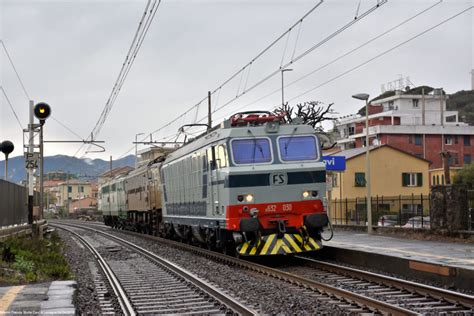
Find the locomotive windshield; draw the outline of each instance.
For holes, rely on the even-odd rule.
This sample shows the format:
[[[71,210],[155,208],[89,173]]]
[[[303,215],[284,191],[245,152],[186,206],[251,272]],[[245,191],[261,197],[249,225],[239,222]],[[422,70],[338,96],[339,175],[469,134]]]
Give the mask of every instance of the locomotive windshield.
[[[278,139],[281,160],[286,161],[295,161],[314,160],[318,159],[318,153],[315,136],[285,136]]]
[[[270,162],[272,159],[269,140],[265,138],[254,138],[250,139],[236,139],[231,142],[234,161],[237,165],[238,164],[263,163]]]

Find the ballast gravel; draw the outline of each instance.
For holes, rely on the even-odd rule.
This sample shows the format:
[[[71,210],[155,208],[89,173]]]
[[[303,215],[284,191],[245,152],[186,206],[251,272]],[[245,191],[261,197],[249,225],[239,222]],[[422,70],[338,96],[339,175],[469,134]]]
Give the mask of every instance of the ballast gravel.
[[[229,294],[243,303],[250,306],[260,314],[323,314],[340,315],[351,314],[349,310],[337,306],[337,302],[328,303],[328,297],[311,290],[303,288],[251,271],[217,262],[183,250],[178,249],[149,240],[118,231],[105,228],[107,232],[132,242],[184,268]]]
[[[89,267],[89,262],[94,261],[89,251],[81,246],[78,242],[71,238],[71,234],[57,228],[57,231],[64,244],[63,253],[74,275],[77,284],[77,288],[73,300],[73,302],[76,308],[76,313],[80,315],[100,315],[101,311],[94,282],[94,279]]]

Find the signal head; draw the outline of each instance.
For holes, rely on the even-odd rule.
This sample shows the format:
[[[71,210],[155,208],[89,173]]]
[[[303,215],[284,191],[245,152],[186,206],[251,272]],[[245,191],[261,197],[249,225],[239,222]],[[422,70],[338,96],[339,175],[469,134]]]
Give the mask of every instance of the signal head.
[[[0,143],[0,151],[4,153],[7,159],[8,159],[8,155],[13,152],[14,148],[14,144],[10,141],[7,140]]]
[[[51,109],[49,105],[47,103],[41,102],[37,104],[36,104],[34,108],[34,114],[37,119],[40,120],[41,124],[44,124],[45,120],[49,117],[51,113]]]

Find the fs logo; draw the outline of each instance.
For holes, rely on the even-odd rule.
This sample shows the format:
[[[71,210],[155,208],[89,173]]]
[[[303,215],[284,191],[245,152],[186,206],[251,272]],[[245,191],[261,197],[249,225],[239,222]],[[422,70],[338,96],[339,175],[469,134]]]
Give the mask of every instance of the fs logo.
[[[271,177],[270,181],[272,185],[286,185],[287,183],[287,177],[286,173],[273,173],[269,176]]]

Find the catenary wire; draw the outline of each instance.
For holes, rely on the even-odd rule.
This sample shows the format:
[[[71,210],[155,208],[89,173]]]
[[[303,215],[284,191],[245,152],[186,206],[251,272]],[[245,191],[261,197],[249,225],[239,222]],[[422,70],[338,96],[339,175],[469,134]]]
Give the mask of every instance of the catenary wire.
[[[325,0],[321,0],[317,3],[290,27],[273,41],[242,67],[228,78],[221,83],[218,87],[211,91],[211,95],[213,95],[218,91],[219,91],[226,85],[252,64],[258,59],[271,49],[275,45],[298,25],[301,23],[319,7]],[[191,111],[208,98],[206,96],[183,113],[169,122],[157,129],[150,133],[154,134],[173,124],[174,123]]]
[[[21,86],[24,93],[28,100],[30,100],[31,99],[29,95],[17,70],[9,53],[5,44],[3,40],[0,40],[1,43],[8,59],[10,64],[12,67]]]
[[[304,95],[334,81],[347,74],[363,66],[380,57],[381,57],[398,48],[425,34],[442,25],[474,8],[474,6],[471,6],[444,20],[437,24],[436,24],[425,30],[394,46],[357,65],[343,72],[320,84],[300,94],[289,99],[291,101]],[[281,88],[277,90],[260,98],[257,100],[245,105],[237,110],[238,111],[259,101],[281,90]],[[203,117],[199,122],[204,120],[207,117]],[[426,13],[426,10],[422,11]],[[228,113],[233,113],[232,111]]]
[[[70,133],[74,135],[79,139],[83,140],[83,138],[77,133],[70,128],[65,124],[58,120],[56,117],[52,116],[51,117],[51,118],[64,128],[70,132]]]
[[[247,89],[243,91],[235,97],[231,99],[218,108],[214,109],[212,113],[216,112],[232,103],[246,93],[262,84],[273,77],[280,72],[281,69],[286,67],[299,60],[307,55],[331,39],[350,27],[357,22],[361,20],[368,15],[387,2],[389,0],[382,0],[366,11],[359,17],[351,21],[305,51],[292,59],[292,60],[269,75],[265,77]],[[267,51],[295,27],[299,24],[323,2],[321,1],[309,11],[299,20],[273,42],[253,59],[233,75],[217,88],[211,92],[211,95],[221,90],[223,86],[233,79],[255,61],[259,57]],[[158,132],[169,126],[184,116],[202,102],[207,99],[207,95],[201,101],[173,120],[151,133],[153,134]]]
[[[247,89],[243,91],[237,96],[232,98],[219,107],[214,110],[214,112],[218,111],[236,101],[241,96],[259,86],[265,82],[272,78],[279,73],[280,73],[281,69],[284,69],[295,62],[301,59],[338,35],[349,28],[353,25],[367,16],[378,8],[389,0],[382,0],[372,7],[366,11],[356,19],[352,19],[352,20],[323,39],[302,53],[298,55],[288,62],[257,82]]]
[[[3,86],[0,86],[1,91],[2,89],[3,94],[13,113],[19,126],[20,126],[21,131],[23,132],[23,127],[15,110],[7,95],[5,90],[4,90]]]
[[[314,90],[335,80],[363,66],[369,63],[374,60],[379,58],[404,45],[423,35],[440,26],[465,13],[474,8],[474,6],[470,6],[454,15],[427,29],[392,47],[357,65],[322,83],[312,88],[289,99],[291,101],[304,95]]]
[[[441,0],[426,8],[412,16],[406,19],[394,26],[354,48],[349,50],[346,52],[333,59],[327,63],[294,80],[284,85],[284,89],[285,88],[289,87],[304,79],[346,57],[366,46],[378,39],[390,33],[414,19],[422,14],[427,12],[432,9],[436,6],[443,2]],[[238,111],[249,106],[254,104],[275,94],[281,91],[281,87],[276,89],[241,107],[236,110]],[[216,112],[220,109],[218,109],[214,112]]]
[[[154,0],[153,3],[149,0],[144,8],[144,12],[140,20],[139,25],[132,40],[131,44],[121,68],[118,76],[114,84],[111,92],[98,120],[87,139],[93,140],[93,138],[98,136],[109,114],[113,107],[125,81],[132,67],[136,57],[142,45],[151,24],[161,3],[161,0]],[[79,153],[83,146],[82,144],[81,147],[76,151],[75,156]]]

